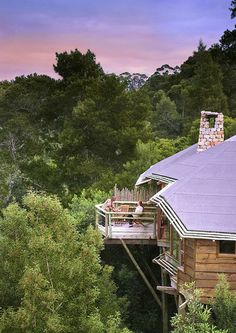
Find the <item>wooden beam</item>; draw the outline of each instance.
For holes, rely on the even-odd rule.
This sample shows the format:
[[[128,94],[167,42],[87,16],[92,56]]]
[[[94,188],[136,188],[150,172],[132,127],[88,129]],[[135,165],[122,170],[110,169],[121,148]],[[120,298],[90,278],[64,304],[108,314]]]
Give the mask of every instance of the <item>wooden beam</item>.
[[[149,290],[153,296],[155,300],[162,310],[162,303],[160,299],[156,293],[152,286],[147,279],[145,275],[141,269],[137,262],[128,248],[124,240],[122,239],[120,239],[121,242],[125,250],[136,268],[143,279]]]
[[[170,242],[166,240],[157,240],[157,246],[162,247],[166,247],[164,248],[168,247],[169,248],[170,246]]]
[[[155,288],[159,291],[172,295],[178,295],[178,291],[173,287],[169,286],[158,286]]]
[[[156,240],[154,239],[125,239],[126,244],[135,245],[156,245]],[[105,238],[104,241],[105,245],[116,245],[121,244],[121,240],[117,238],[109,239],[110,238]]]

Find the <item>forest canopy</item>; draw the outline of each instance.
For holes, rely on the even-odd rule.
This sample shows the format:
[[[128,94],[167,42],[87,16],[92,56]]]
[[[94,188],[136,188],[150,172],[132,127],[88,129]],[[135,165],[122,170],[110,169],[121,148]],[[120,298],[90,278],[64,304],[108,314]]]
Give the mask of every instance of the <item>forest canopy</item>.
[[[127,89],[127,83],[114,74],[105,74],[100,64],[96,62],[96,55],[89,50],[83,54],[78,49],[68,52],[56,53],[56,62],[53,66],[56,73],[60,75],[62,79],[54,79],[47,76],[34,74],[27,76],[16,77],[13,81],[0,81],[0,110],[2,122],[0,134],[1,142],[1,160],[0,164],[1,182],[0,203],[3,208],[14,198],[20,199],[30,189],[42,190],[59,196],[66,206],[70,202],[74,194],[80,194],[84,189],[97,188],[107,191],[111,190],[116,182],[119,186],[133,186],[135,179],[152,163],[168,156],[196,142],[199,116],[201,110],[223,112],[226,117],[226,137],[235,134],[236,98],[235,82],[236,76],[235,51],[236,30],[225,31],[218,43],[207,48],[201,40],[195,52],[182,64],[180,72],[172,75],[152,75],[143,87],[137,90]],[[145,163],[140,148],[144,151],[152,145],[156,147]]]
[[[0,289],[0,331],[4,333],[45,332],[127,333],[132,331],[150,333],[160,324],[156,309],[135,271],[131,269],[123,253],[116,248],[102,252],[103,246],[101,237],[94,229],[94,205],[105,200],[111,193],[113,186],[133,188],[138,176],[153,164],[197,142],[198,136],[200,112],[206,110],[223,113],[225,117],[225,139],[236,134],[236,29],[225,31],[217,43],[208,48],[201,39],[192,55],[181,65],[180,72],[172,75],[152,75],[140,89],[128,89],[128,83],[115,74],[106,74],[96,59],[96,55],[90,50],[84,53],[77,49],[56,54],[56,61],[53,67],[60,78],[55,79],[45,75],[34,74],[16,77],[13,81],[0,81],[0,113],[1,117],[0,138],[0,210],[0,256],[1,264]],[[209,332],[213,332],[209,311],[199,306],[198,315]],[[153,257],[151,249],[133,247],[133,251],[145,265],[145,259]],[[214,328],[214,333],[232,326],[229,321],[226,327],[221,325],[222,312],[217,304],[213,304],[219,329]],[[173,322],[175,332],[183,331],[182,317],[176,317]],[[116,265],[115,274],[110,266],[104,264],[102,257]],[[235,0],[231,5],[231,16],[235,18]],[[190,309],[190,316],[194,313],[197,300]],[[235,309],[235,300],[227,294]],[[188,322],[196,329],[191,316]],[[185,321],[184,329],[188,333],[188,327]],[[231,310],[229,318],[235,318]],[[118,289],[112,278],[122,289]]]

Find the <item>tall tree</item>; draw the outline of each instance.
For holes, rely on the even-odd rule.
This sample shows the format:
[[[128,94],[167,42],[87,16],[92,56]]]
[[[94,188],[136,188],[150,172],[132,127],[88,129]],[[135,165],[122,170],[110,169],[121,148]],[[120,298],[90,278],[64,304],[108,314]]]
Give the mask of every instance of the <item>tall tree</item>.
[[[113,332],[129,332],[122,328],[120,316],[120,302],[115,296],[116,287],[110,278],[111,268],[107,266],[101,267],[99,255],[102,247],[102,242],[98,233],[91,228],[84,234],[79,234],[75,227],[76,222],[62,206],[56,198],[31,193],[24,200],[24,208],[12,203],[4,212],[0,222],[0,257],[1,265],[0,288],[0,305],[1,309],[0,320],[0,329],[1,333],[49,332],[61,332],[65,333],[90,332],[108,333]]]
[[[216,324],[219,328],[227,330],[231,333],[236,333],[236,295],[230,291],[230,286],[228,280],[224,274],[219,274],[219,280],[216,286],[215,291],[215,297],[211,303],[213,311],[215,315],[216,320]]]
[[[226,96],[224,95],[222,82],[223,76],[219,66],[213,61],[211,54],[207,51],[199,49],[196,55],[197,60],[192,81],[191,88],[191,92],[192,106],[198,116],[201,110],[211,110],[211,111],[227,113],[227,103]]]
[[[185,137],[174,139],[158,139],[154,141],[149,141],[145,143],[140,140],[138,141],[136,146],[135,157],[131,161],[127,161],[124,165],[124,170],[117,174],[115,178],[115,182],[121,187],[128,187],[132,189],[140,174],[146,170],[152,165],[170,156],[187,147],[188,143]]]
[[[236,0],[232,0],[230,9],[231,13],[231,19],[232,19],[236,17]]]
[[[57,61],[56,65],[53,65],[55,72],[59,74],[65,80],[70,78],[77,77],[81,79],[96,78],[104,74],[102,67],[96,63],[96,58],[94,53],[89,50],[83,55],[78,49],[74,49],[76,50],[69,53],[65,52],[61,53],[56,53],[56,61]]]
[[[149,121],[151,112],[151,105],[148,97],[141,91],[132,91],[126,92],[124,84],[120,83],[116,76],[107,76],[97,82],[93,95],[79,102],[73,110],[71,117],[65,118],[64,128],[60,136],[61,148],[58,155],[58,160],[63,172],[63,178],[68,185],[70,191],[74,192],[79,191],[83,188],[99,182],[101,187],[107,186],[106,191],[112,187],[106,181],[100,182],[106,174],[111,175],[122,167],[122,164],[133,157],[137,140],[142,138],[146,142],[151,136],[151,130]],[[113,182],[113,178],[109,180]]]
[[[219,43],[213,45],[210,49],[211,54],[214,60],[220,65],[223,75],[223,82],[222,80],[224,92],[227,97],[228,101],[229,113],[230,116],[236,116],[236,83],[235,85],[236,79],[236,61],[235,63],[236,55],[236,29],[231,30],[226,30],[220,39]]]
[[[154,100],[156,101],[153,116],[152,122],[152,126],[156,136],[161,137],[175,137],[180,134],[181,128],[181,118],[179,114],[176,110],[176,106],[174,102],[160,89],[154,96]]]

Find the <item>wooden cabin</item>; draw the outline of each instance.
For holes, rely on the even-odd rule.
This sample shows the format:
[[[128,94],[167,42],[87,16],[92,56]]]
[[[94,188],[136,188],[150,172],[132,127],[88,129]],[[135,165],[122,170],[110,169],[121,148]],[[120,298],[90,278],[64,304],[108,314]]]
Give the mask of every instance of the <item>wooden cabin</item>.
[[[149,200],[156,204],[157,210],[156,220],[157,230],[157,245],[161,247],[161,254],[152,261],[162,267],[169,275],[171,288],[179,293],[184,293],[183,286],[186,282],[195,281],[196,287],[201,288],[203,293],[202,301],[207,303],[209,298],[213,296],[219,273],[224,273],[228,278],[232,290],[236,291],[236,174],[236,136],[223,142],[223,115],[215,113],[202,111],[201,116],[200,134],[198,144],[192,146],[154,165],[140,176],[136,185],[140,186],[151,180],[162,184],[162,189]],[[158,286],[159,290],[165,291],[164,286]],[[172,289],[166,288],[167,293]],[[213,122],[209,120],[213,118]]]
[[[220,272],[226,274],[232,290],[236,292],[236,141],[236,135],[224,142],[223,121],[223,114],[202,111],[198,143],[176,154],[157,163],[141,174],[136,184],[137,188],[149,187],[155,190],[146,201],[146,214],[139,218],[147,225],[129,231],[123,224],[116,226],[116,221],[126,214],[117,214],[102,212],[101,205],[97,207],[97,224],[106,240],[125,239],[140,242],[147,240],[154,241],[158,247],[158,256],[152,261],[160,266],[163,271],[168,273],[169,279],[168,285],[157,286],[157,290],[185,297],[183,286],[186,282],[195,281],[197,287],[203,290],[202,300],[205,304],[214,294],[214,288],[217,283],[217,277]],[[134,202],[130,202],[130,211],[134,210]],[[103,222],[99,222],[99,217],[103,216]]]

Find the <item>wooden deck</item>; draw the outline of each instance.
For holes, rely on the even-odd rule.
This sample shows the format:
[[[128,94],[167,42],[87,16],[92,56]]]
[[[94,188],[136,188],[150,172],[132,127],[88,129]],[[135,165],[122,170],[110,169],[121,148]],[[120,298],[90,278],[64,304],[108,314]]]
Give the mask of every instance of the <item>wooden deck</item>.
[[[139,244],[140,243],[152,244],[156,244],[156,234],[155,207],[149,205],[144,208],[144,212],[138,217],[136,216],[133,220],[132,214],[135,208],[135,202],[127,202],[130,206],[129,212],[108,212],[103,210],[101,205],[96,205],[96,224],[98,229],[104,237],[106,242],[115,243],[110,240],[117,240],[124,239],[130,242],[127,243]],[[133,223],[133,227],[130,227],[129,221]]]
[[[153,223],[143,225],[139,224],[139,225],[134,223],[132,228],[130,227],[128,222],[124,223],[120,224],[122,225],[116,224],[111,224],[108,228],[108,234],[106,234],[106,227],[99,224],[98,228],[102,233],[105,238],[120,239],[120,238],[125,239],[156,239],[155,230],[155,224]]]

